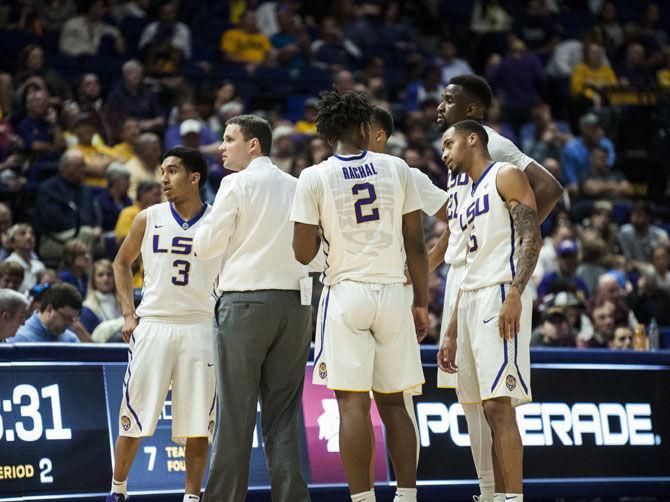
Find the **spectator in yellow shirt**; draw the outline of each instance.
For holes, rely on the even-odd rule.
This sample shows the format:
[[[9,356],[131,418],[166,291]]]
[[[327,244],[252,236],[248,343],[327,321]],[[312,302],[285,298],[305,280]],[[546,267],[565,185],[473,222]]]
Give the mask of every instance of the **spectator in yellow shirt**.
[[[135,144],[135,155],[125,164],[130,174],[130,183],[129,194],[132,199],[137,200],[136,191],[140,182],[145,181],[153,181],[160,182],[161,179],[160,168],[162,152],[160,139],[155,133],[142,133],[139,137]]]
[[[123,120],[122,126],[121,137],[122,141],[113,146],[112,149],[113,153],[118,160],[125,163],[131,159],[135,154],[135,145],[137,142],[140,135],[140,128],[138,119],[132,117],[128,117]]]
[[[85,176],[83,184],[92,187],[98,187],[103,188],[107,187],[106,171],[111,162],[115,159],[114,154],[111,148],[103,144],[95,144],[92,142],[96,129],[91,116],[88,114],[81,114],[76,118],[74,129],[78,140],[77,144],[71,147],[71,150],[77,150],[83,154],[85,165]]]
[[[132,225],[133,221],[140,211],[161,202],[162,191],[160,182],[155,181],[141,181],[137,188],[137,197],[134,204],[123,209],[120,214],[114,231],[117,243],[117,247],[120,247],[123,241],[129,233]],[[140,262],[133,276],[133,288],[141,288],[143,284],[143,268]]]
[[[303,116],[296,124],[296,132],[306,135],[312,136],[316,135],[316,126],[315,122],[318,104],[318,98],[310,97],[303,103]]]
[[[601,96],[600,91],[607,86],[613,86],[618,84],[617,76],[605,59],[603,47],[594,42],[587,42],[584,48],[584,61],[576,66],[573,71],[571,76],[570,85],[571,95],[576,98],[580,97],[585,98],[592,102],[598,107],[601,103]]]
[[[258,30],[255,12],[252,10],[247,10],[244,14],[240,24],[236,27],[225,31],[222,36],[220,46],[224,59],[230,62],[246,64],[248,69],[252,70],[261,65],[270,62],[274,57],[274,50],[269,39]]]

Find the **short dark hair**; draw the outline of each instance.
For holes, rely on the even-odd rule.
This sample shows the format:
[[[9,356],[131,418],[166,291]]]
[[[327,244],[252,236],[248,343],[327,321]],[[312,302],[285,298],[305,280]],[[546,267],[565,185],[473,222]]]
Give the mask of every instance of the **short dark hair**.
[[[198,149],[182,146],[178,146],[172,148],[165,153],[162,158],[163,162],[167,157],[172,156],[179,158],[181,161],[183,166],[191,173],[200,173],[199,187],[202,188],[206,183],[208,179],[208,165],[206,160],[202,153]],[[138,196],[139,194],[139,187],[138,189]]]
[[[331,145],[341,138],[348,131],[363,124],[372,122],[373,118],[374,108],[369,99],[366,95],[349,91],[342,93],[335,91],[322,91],[320,95],[320,100],[316,118],[316,124],[317,132]]]
[[[648,217],[652,217],[652,207],[649,201],[642,200],[634,203],[631,209],[630,213],[639,212],[644,212]]]
[[[485,112],[488,110],[492,102],[493,94],[490,86],[486,80],[479,76],[470,74],[472,75],[461,75],[454,77],[450,80],[450,85],[457,85],[463,88],[466,92],[477,100],[479,105],[483,107]]]
[[[59,309],[66,306],[79,311],[81,310],[83,301],[82,297],[78,290],[73,286],[67,283],[58,283],[50,286],[43,294],[40,301],[40,312],[44,312],[48,305],[50,305],[55,309]]]
[[[479,122],[474,120],[469,119],[458,122],[451,127],[456,131],[462,134],[467,134],[476,133],[480,141],[485,148],[488,144],[488,135],[485,129]]]
[[[244,140],[249,141],[255,137],[259,142],[261,153],[266,156],[269,155],[272,147],[272,130],[267,120],[255,115],[240,115],[231,118],[226,121],[225,126],[232,125],[239,125]]]
[[[151,180],[145,180],[138,183],[136,191],[136,199],[139,199],[143,195],[148,192],[157,188],[161,188],[161,184],[159,182]]]
[[[381,126],[384,130],[387,136],[390,137],[394,132],[394,121],[392,115],[388,111],[383,108],[379,106],[375,106],[373,113],[373,121]]]
[[[25,273],[23,268],[18,263],[11,261],[4,261],[0,263],[0,278],[6,276],[12,276],[22,281]]]

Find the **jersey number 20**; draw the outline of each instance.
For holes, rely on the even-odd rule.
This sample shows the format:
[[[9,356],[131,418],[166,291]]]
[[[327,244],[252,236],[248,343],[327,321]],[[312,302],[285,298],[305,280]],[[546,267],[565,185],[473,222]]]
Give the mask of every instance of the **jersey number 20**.
[[[363,214],[363,207],[371,204],[375,202],[377,198],[375,189],[373,184],[369,183],[362,183],[352,186],[352,194],[357,195],[364,190],[368,192],[368,196],[358,199],[354,204],[355,212],[357,223],[360,223],[379,220],[379,212],[378,208],[371,208],[370,212],[366,214]]]

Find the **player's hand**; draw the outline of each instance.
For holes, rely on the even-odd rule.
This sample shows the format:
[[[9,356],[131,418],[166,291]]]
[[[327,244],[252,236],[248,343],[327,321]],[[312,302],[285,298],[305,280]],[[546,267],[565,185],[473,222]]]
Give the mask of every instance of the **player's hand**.
[[[127,343],[129,342],[131,337],[139,322],[138,318],[133,314],[131,315],[124,315],[124,321],[122,329],[122,334],[123,340]]]
[[[429,323],[428,308],[426,307],[412,306],[412,312],[416,329],[417,339],[419,343],[427,336],[429,327]]]
[[[512,340],[519,331],[520,327],[521,304],[520,295],[517,288],[509,288],[505,300],[502,305],[500,312],[498,325],[500,337],[507,340]]]
[[[450,325],[444,336],[438,352],[437,361],[438,366],[441,370],[452,374],[457,372],[457,366],[455,362],[457,349],[457,339],[455,331],[456,327],[456,323],[450,323]]]

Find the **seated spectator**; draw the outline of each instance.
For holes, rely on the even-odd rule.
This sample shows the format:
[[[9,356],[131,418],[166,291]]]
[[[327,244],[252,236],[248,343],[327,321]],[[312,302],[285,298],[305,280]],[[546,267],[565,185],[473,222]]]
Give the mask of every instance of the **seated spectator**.
[[[612,314],[616,323],[625,323],[632,327],[637,326],[638,321],[634,313],[630,308],[627,301],[627,292],[625,288],[626,284],[616,274],[608,272],[599,277],[595,293],[590,301],[591,309],[595,306],[601,305],[606,302],[612,305]]]
[[[161,97],[171,103],[177,100],[182,96],[189,92],[185,78],[182,72],[184,57],[181,51],[172,45],[172,40],[174,29],[171,25],[161,26],[146,48],[146,54],[144,60],[147,77],[159,83]]]
[[[531,120],[525,124],[520,129],[519,138],[521,150],[527,153],[533,151],[538,141],[545,141],[562,146],[568,141],[572,139],[572,135],[570,127],[568,123],[562,120],[555,120],[552,116],[551,108],[547,102],[541,102],[532,107],[531,113]],[[538,155],[529,155],[533,158],[543,159],[547,157],[556,158],[561,158],[553,150],[547,153]],[[545,135],[550,132],[552,133],[552,138],[545,138]]]
[[[0,262],[0,288],[9,289],[16,291],[18,291],[22,284],[25,273],[22,267],[18,263],[11,261],[6,261]]]
[[[660,244],[653,249],[652,259],[651,261],[657,276],[658,287],[665,290],[670,293],[670,250],[668,246],[663,244]]]
[[[63,151],[65,147],[62,131],[58,124],[55,111],[48,106],[48,95],[42,90],[36,90],[29,93],[26,97],[25,104],[27,115],[18,123],[17,132],[23,141],[27,152],[36,164],[30,169],[37,170],[44,165],[55,165],[59,156]]]
[[[405,89],[405,112],[414,112],[419,111],[421,103],[429,97],[433,98],[439,103],[442,99],[442,92],[441,71],[439,67],[432,65],[427,67],[423,70],[421,79],[409,83]]]
[[[139,121],[133,117],[127,117],[123,120],[121,132],[121,141],[112,147],[112,156],[124,163],[129,161],[136,153],[134,149],[140,135]]]
[[[14,337],[18,328],[24,324],[28,311],[29,303],[25,295],[13,290],[4,288],[0,288],[0,343],[5,343],[8,338]]]
[[[94,263],[87,294],[83,306],[81,313],[81,323],[89,333],[93,333],[96,327],[102,322],[122,317],[122,313],[121,306],[116,296],[115,280],[111,262],[105,258]]]
[[[575,347],[576,343],[576,334],[570,325],[563,309],[559,307],[550,307],[542,313],[540,325],[534,329],[531,335],[531,345],[538,347]]]
[[[582,254],[582,259],[576,270],[576,276],[580,278],[586,285],[590,295],[595,292],[599,276],[607,272],[607,270],[604,265],[605,259],[608,252],[607,244],[600,238],[596,231],[584,231],[581,240],[582,244],[581,248]]]
[[[220,43],[220,48],[224,60],[234,63],[246,64],[249,70],[253,71],[256,67],[270,62],[273,56],[273,50],[272,45],[266,36],[259,32],[257,25],[256,15],[253,10],[246,10],[242,16],[240,24],[234,28],[226,30],[222,35]]]
[[[316,136],[316,123],[315,123],[318,106],[318,99],[312,97],[305,100],[303,104],[303,116],[296,122],[295,129],[296,133],[312,136]]]
[[[168,29],[170,33],[169,41],[172,47],[178,50],[185,59],[190,59],[192,54],[191,35],[191,30],[187,25],[177,20],[177,12],[179,5],[177,1],[173,0],[162,0],[158,13],[158,21],[155,21],[146,26],[141,35],[137,48],[141,51],[147,47],[160,31]]]
[[[618,49],[623,42],[623,29],[617,18],[618,13],[615,1],[606,0],[602,4],[598,16],[597,29],[603,34],[604,44],[608,54],[613,54]]]
[[[645,59],[645,48],[641,43],[633,42],[626,47],[626,52],[625,59],[617,69],[620,84],[624,86],[628,86],[639,89],[643,89],[651,86],[655,84],[655,79]]]
[[[613,166],[616,160],[616,156],[613,144],[611,140],[605,137],[603,129],[597,116],[592,113],[587,113],[580,118],[579,123],[580,131],[581,135],[566,144],[563,150],[562,155],[561,164],[566,188],[573,194],[577,194],[580,181],[590,172],[589,157],[590,150],[597,145],[605,149],[608,153],[608,166]]]
[[[562,291],[570,292],[576,294],[577,298],[583,301],[588,297],[588,289],[584,281],[575,274],[577,267],[577,257],[578,249],[575,240],[563,240],[557,245],[556,250],[558,265],[558,270],[554,272],[550,272],[544,275],[538,286],[537,292],[540,299],[551,293],[556,294]]]
[[[38,258],[34,252],[36,242],[32,227],[28,224],[22,223],[18,223],[11,227],[9,231],[9,242],[13,250],[7,259],[20,265],[24,271],[23,279],[19,291],[25,294],[37,283],[37,274],[44,270],[45,266]]]
[[[121,124],[123,118],[131,116],[138,119],[141,131],[161,132],[165,124],[165,117],[157,96],[149,87],[143,84],[144,68],[138,60],[129,60],[122,67],[122,81],[113,88],[108,97],[106,111],[111,123]],[[116,131],[114,136],[118,138],[120,134]]]
[[[277,60],[282,67],[293,69],[302,69],[309,66],[312,55],[311,41],[309,33],[304,26],[298,26],[295,18],[287,6],[285,5],[277,5],[277,19],[279,27],[279,31],[270,38],[272,45],[277,50]]]
[[[504,121],[503,116],[503,108],[501,100],[497,97],[493,96],[491,103],[487,113],[487,125],[504,137],[516,144],[518,144],[518,139],[516,133],[509,122]]]
[[[95,225],[97,221],[93,201],[93,196],[89,187],[82,185],[85,167],[84,159],[81,153],[76,151],[68,151],[61,157],[59,171],[57,175],[42,183],[38,191],[35,215],[39,223],[40,237],[40,255],[45,262],[50,263],[56,260],[60,259],[64,242],[74,237],[75,234],[95,249],[102,230]]]
[[[106,233],[113,232],[121,210],[133,204],[128,194],[130,185],[130,174],[127,168],[122,164],[118,162],[113,162],[107,170],[107,188],[96,197],[94,203],[102,231]]]
[[[94,134],[96,133],[95,124],[92,118],[89,114],[81,114],[76,118],[74,131],[78,139],[77,144],[73,146],[70,150],[80,152],[84,159],[85,166],[84,171],[85,175],[83,184],[92,188],[104,188],[106,185],[106,171],[110,164],[115,160],[113,150],[106,145],[96,144],[92,142]]]
[[[585,230],[591,230],[595,232],[598,237],[604,241],[607,247],[606,254],[619,253],[618,234],[618,226],[612,220],[613,207],[611,202],[607,201],[596,201],[593,205],[592,212],[590,218],[584,221]]]
[[[440,42],[439,49],[439,53],[437,63],[441,66],[442,76],[442,85],[447,86],[454,77],[461,75],[466,75],[474,73],[469,63],[464,59],[457,57],[458,53],[458,48],[455,42],[450,39],[444,39]]]
[[[45,65],[45,57],[44,50],[39,44],[30,44],[23,48],[19,56],[19,63],[18,68],[14,76],[14,85],[17,89],[24,85],[28,79],[35,76],[39,76],[43,81],[45,85],[52,102],[56,101],[60,103],[70,98],[71,92],[68,85],[59,73]]]
[[[594,308],[591,315],[591,321],[594,329],[591,337],[587,338],[579,336],[577,338],[577,348],[603,348],[607,346],[607,342],[612,336],[615,324],[614,312],[615,308],[611,302],[605,301]]]
[[[629,350],[633,349],[633,345],[634,331],[629,325],[616,325],[611,336],[608,340],[607,348],[615,350]]]
[[[94,73],[86,73],[81,76],[77,89],[76,103],[79,109],[79,113],[86,114],[90,117],[95,127],[96,133],[93,138],[93,144],[111,145],[113,140],[110,120],[104,108],[103,99],[101,93],[101,85],[98,75]]]
[[[0,202],[0,262],[4,260],[11,252],[11,248],[9,245],[9,240],[8,231],[12,224],[12,212],[8,205]]]
[[[79,337],[70,328],[78,321],[82,304],[82,298],[79,292],[70,284],[56,284],[50,286],[43,294],[41,298],[39,312],[33,313],[19,329],[14,337],[7,339],[8,343],[32,342],[43,343],[57,342],[64,343],[79,343]]]
[[[68,19],[73,18],[77,15],[77,7],[74,0],[37,0],[35,3],[36,12],[46,32],[58,32]]]
[[[627,259],[642,263],[642,267],[651,262],[653,249],[660,245],[668,245],[669,243],[667,231],[655,225],[651,224],[651,207],[649,203],[645,201],[641,201],[634,204],[630,214],[630,223],[621,226],[619,232],[619,243],[622,253]]]
[[[570,90],[572,98],[584,100],[587,104],[600,107],[602,103],[602,90],[608,86],[616,86],[618,82],[617,76],[611,67],[606,61],[603,47],[595,42],[591,41],[584,45],[584,61],[576,66],[573,71],[570,78]]]
[[[103,0],[93,0],[86,3],[87,7],[84,14],[72,18],[65,22],[60,33],[59,48],[61,53],[72,57],[85,56],[95,56],[102,52],[103,39],[107,38],[113,46],[113,50],[118,54],[122,54],[125,49],[125,41],[120,31],[115,27],[103,22],[103,17],[105,13],[105,4]]]
[[[590,171],[581,179],[581,192],[583,196],[592,199],[619,200],[633,196],[633,189],[632,185],[623,175],[620,171],[611,169],[608,160],[609,153],[607,149],[600,145],[596,145],[591,149],[589,157]]]
[[[531,0],[527,2],[524,14],[519,17],[514,27],[514,32],[528,47],[533,52],[542,57],[548,57],[561,39],[560,35],[561,29],[560,25],[553,19],[548,10],[546,0]]]
[[[142,210],[161,202],[161,183],[154,181],[141,181],[137,188],[137,197],[134,204],[123,209],[120,214],[114,231],[117,242],[119,248],[129,233],[133,222],[138,213]],[[133,288],[137,289],[142,287],[143,283],[143,268],[140,264],[133,277]]]
[[[163,142],[163,148],[166,151],[176,146],[182,145],[183,137],[181,133],[180,128],[184,121],[189,120],[194,121],[200,126],[198,147],[203,146],[211,146],[210,150],[216,153],[219,143],[217,135],[208,126],[202,119],[198,111],[196,104],[192,100],[188,99],[181,102],[178,107],[177,118],[177,123],[167,128]]]
[[[542,279],[546,274],[558,271],[558,262],[556,249],[560,243],[566,240],[576,240],[576,234],[572,225],[568,220],[558,220],[550,236],[544,238],[537,264],[532,277],[535,284],[539,284]]]
[[[361,59],[363,55],[362,51],[350,40],[345,37],[335,18],[330,16],[325,16],[321,21],[319,38],[313,42],[311,48],[316,66],[325,67],[335,71],[339,70],[343,70]],[[343,91],[338,87],[341,93]]]
[[[58,279],[62,282],[73,285],[79,292],[85,298],[88,290],[89,274],[92,259],[92,255],[89,247],[82,240],[76,239],[72,239],[67,242],[64,247],[58,275]]]
[[[666,326],[670,325],[670,294],[665,290],[658,287],[658,278],[654,272],[646,271],[640,275],[637,284],[637,289],[631,292],[628,298],[629,304],[639,322],[645,324],[649,324],[652,319],[656,319],[657,323],[662,326]]]
[[[295,145],[292,137],[295,132],[293,128],[290,125],[282,124],[274,128],[272,136],[272,145],[271,158],[274,164],[275,165],[285,172],[290,172],[294,158]]]
[[[139,137],[135,146],[136,155],[134,156],[125,164],[130,174],[130,183],[129,194],[132,199],[137,200],[136,190],[140,182],[145,181],[161,182],[161,177],[160,168],[162,153],[160,139],[156,134],[150,133],[143,133]]]

